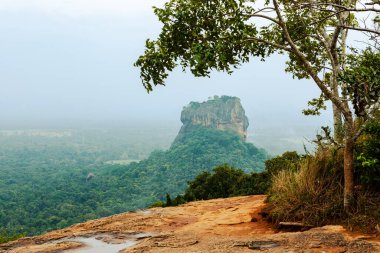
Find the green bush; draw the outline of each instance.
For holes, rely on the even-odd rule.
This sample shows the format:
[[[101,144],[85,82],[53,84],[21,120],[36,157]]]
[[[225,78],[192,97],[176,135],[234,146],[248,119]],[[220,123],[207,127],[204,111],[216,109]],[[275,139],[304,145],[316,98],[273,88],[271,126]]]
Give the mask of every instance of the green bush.
[[[25,236],[25,234],[19,234],[11,233],[5,229],[0,229],[0,244],[15,240],[16,240],[20,238]]]
[[[268,173],[255,173],[247,174],[240,170],[225,164],[214,167],[213,172],[203,172],[197,176],[194,180],[188,182],[188,186],[184,195],[179,195],[173,200],[171,200],[170,195],[167,195],[167,201],[166,206],[176,206],[190,201],[199,200],[204,200],[237,196],[259,194],[264,194],[270,185],[270,178]],[[169,198],[171,202],[168,202]]]
[[[203,173],[195,178],[195,180],[189,182],[185,195],[190,196],[197,200],[202,200],[218,198],[223,198],[232,196],[236,196],[235,192],[238,187],[240,181],[244,174],[243,170],[236,169],[226,164],[215,167],[212,173]]]
[[[367,124],[364,128],[363,134],[358,141],[356,150],[356,154],[355,175],[357,179],[357,183],[362,185],[370,190],[380,192],[380,121],[374,120]]]
[[[158,202],[153,202],[155,203],[151,204],[149,208],[161,207],[165,207],[165,203],[162,201],[156,201]]]
[[[266,161],[265,162],[265,171],[269,173],[270,175],[274,175],[278,173],[279,171],[284,170],[291,171],[295,171],[298,169],[299,165],[299,161],[301,157],[296,151],[288,151],[279,156],[273,158]]]

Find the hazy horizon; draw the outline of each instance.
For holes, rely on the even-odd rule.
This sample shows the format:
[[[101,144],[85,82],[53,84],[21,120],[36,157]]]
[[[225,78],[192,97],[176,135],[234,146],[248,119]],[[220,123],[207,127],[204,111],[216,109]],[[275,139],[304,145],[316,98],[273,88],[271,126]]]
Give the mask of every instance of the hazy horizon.
[[[231,76],[224,73],[212,73],[211,78],[196,78],[177,69],[169,78],[166,87],[158,87],[150,94],[146,93],[139,78],[139,70],[132,65],[143,52],[146,38],[154,38],[159,34],[161,25],[154,16],[151,5],[161,6],[165,1],[146,1],[142,2],[114,0],[105,1],[101,0],[94,1],[84,0],[73,1],[55,0],[2,0],[0,4],[0,55],[0,86],[2,93],[0,100],[0,128],[13,125],[36,125],[42,127],[50,125],[81,124],[85,122],[122,122],[132,124],[156,122],[180,127],[180,114],[183,107],[191,101],[204,101],[215,95],[226,95],[239,97],[250,121],[249,133],[256,133],[266,129],[283,129],[285,133],[293,131],[297,138],[314,135],[322,125],[332,125],[331,109],[317,117],[305,117],[301,111],[306,108],[308,100],[319,96],[320,92],[311,80],[293,80],[291,75],[284,72],[285,60],[284,56],[273,56],[264,63],[256,59],[238,69]],[[309,129],[308,131],[297,133],[298,128]]]

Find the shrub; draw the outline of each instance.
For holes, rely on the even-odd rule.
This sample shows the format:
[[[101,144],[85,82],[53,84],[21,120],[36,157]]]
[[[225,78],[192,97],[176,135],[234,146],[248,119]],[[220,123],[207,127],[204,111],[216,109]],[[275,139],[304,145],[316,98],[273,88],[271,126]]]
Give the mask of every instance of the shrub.
[[[216,198],[222,198],[236,196],[256,194],[264,194],[267,190],[270,184],[268,173],[258,173],[246,174],[241,170],[232,167],[226,164],[224,164],[213,169],[212,173],[204,172],[197,176],[194,180],[189,182],[184,197],[186,201],[199,200],[204,200]]]
[[[343,191],[342,174],[342,152],[331,149],[327,149],[318,151],[315,156],[309,156],[305,157],[299,161],[299,169],[295,170],[282,170],[273,176],[272,181],[270,202],[271,204],[271,212],[270,217],[274,222],[285,221],[300,221],[306,224],[313,225],[322,225],[341,216],[343,208],[342,195]]]
[[[336,223],[344,225],[353,230],[360,230],[364,232],[376,232],[376,226],[380,226],[380,198],[376,192],[370,191],[368,187],[356,187],[354,192],[356,201],[350,213],[345,212],[343,206],[343,150],[338,150],[331,148],[318,150],[315,155],[303,157],[298,161],[298,170],[282,170],[273,176],[269,200],[270,204],[269,209],[269,219],[275,223],[282,221],[286,221],[301,222],[307,225],[312,225],[317,226]],[[356,181],[362,180],[360,170],[356,174],[357,178]]]
[[[162,201],[159,201],[155,202],[148,207],[150,208],[161,207],[165,207],[165,203]]]
[[[355,175],[358,183],[364,186],[370,190],[380,192],[380,121],[373,120],[367,124],[364,128],[364,132],[360,139],[359,139],[357,143],[356,154]]]
[[[283,170],[290,171],[296,171],[298,168],[298,163],[301,157],[301,156],[298,155],[296,151],[288,151],[279,156],[273,158],[269,160],[265,161],[265,171],[271,175],[274,175]]]
[[[177,195],[174,201],[169,194],[166,194],[166,202],[156,202],[150,207],[160,207],[175,206],[196,200],[205,200],[217,198],[223,198],[237,196],[260,194],[265,194],[270,186],[270,174],[265,172],[261,173],[255,173],[247,174],[240,170],[225,164],[215,167],[211,173],[207,172],[202,172],[193,180],[188,182],[188,186],[184,195]]]
[[[268,190],[271,184],[271,181],[269,173],[265,172],[260,173],[245,174],[240,178],[234,189],[234,193],[236,196],[241,195],[258,195],[267,193]]]
[[[166,193],[166,202],[165,206],[173,206],[173,205],[170,194],[168,193]]]
[[[0,230],[0,244],[15,240],[19,239],[20,238],[25,236],[25,234],[10,233],[10,232],[3,228],[1,229]]]

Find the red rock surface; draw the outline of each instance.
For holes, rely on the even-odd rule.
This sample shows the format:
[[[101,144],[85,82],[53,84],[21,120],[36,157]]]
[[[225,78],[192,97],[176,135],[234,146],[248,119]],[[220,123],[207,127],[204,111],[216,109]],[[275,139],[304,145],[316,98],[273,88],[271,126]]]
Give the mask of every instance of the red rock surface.
[[[93,236],[106,235],[113,240],[120,240],[138,232],[146,232],[153,233],[152,236],[140,238],[138,244],[122,251],[123,253],[138,252],[168,252],[172,253],[193,252],[272,252],[276,253],[289,252],[324,252],[328,253],[339,252],[355,253],[380,252],[380,239],[373,236],[349,233],[340,226],[327,226],[320,228],[315,228],[305,232],[287,233],[279,233],[268,223],[264,221],[258,214],[264,205],[265,196],[247,196],[231,198],[192,202],[178,207],[155,208],[144,211],[125,213],[83,223],[72,226],[66,229],[54,231],[41,236],[30,238],[25,238],[6,244],[0,245],[0,252],[23,253],[46,252],[63,252],[68,249],[78,247],[78,243],[70,242],[54,242],[58,239],[80,236]],[[251,222],[252,218],[256,218],[257,222]]]

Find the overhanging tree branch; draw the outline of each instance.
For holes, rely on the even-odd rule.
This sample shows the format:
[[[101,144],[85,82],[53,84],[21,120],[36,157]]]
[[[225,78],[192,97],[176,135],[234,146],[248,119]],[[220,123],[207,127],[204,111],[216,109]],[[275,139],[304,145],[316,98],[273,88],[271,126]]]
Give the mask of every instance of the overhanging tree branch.
[[[318,10],[329,11],[334,11],[332,10],[327,9],[327,7],[331,7],[341,9],[340,11],[355,12],[380,12],[380,9],[374,8],[352,8],[345,6],[344,6],[340,4],[328,3],[310,2],[312,3],[302,4],[302,3],[298,5],[300,8],[309,8],[319,6],[325,6],[325,8],[318,8]]]
[[[279,26],[279,24],[278,20],[275,19],[271,17],[265,15],[257,14],[252,14],[247,16],[252,17],[257,17],[266,19],[272,21],[272,22],[278,24]]]
[[[351,26],[340,25],[339,27],[346,29],[359,31],[369,33],[380,35],[380,31],[375,30],[366,28],[355,27]]]
[[[278,49],[287,51],[288,52],[294,52],[291,50],[293,49],[279,44],[267,41],[266,40],[255,37],[250,37],[244,40],[248,42],[251,41],[253,41],[266,44],[267,45],[274,47]]]
[[[293,41],[290,35],[285,22],[283,19],[277,0],[273,0],[273,2],[277,15],[281,27],[282,27],[285,37],[285,38],[291,47],[292,48],[292,52],[296,54],[299,59],[303,64],[304,65],[306,70],[326,97],[330,99],[342,112],[347,118],[351,116],[350,114],[351,114],[349,110],[347,110],[338,97],[335,96],[332,92],[318,76],[318,75],[313,69],[313,68],[310,63],[303,54],[298,48]]]

